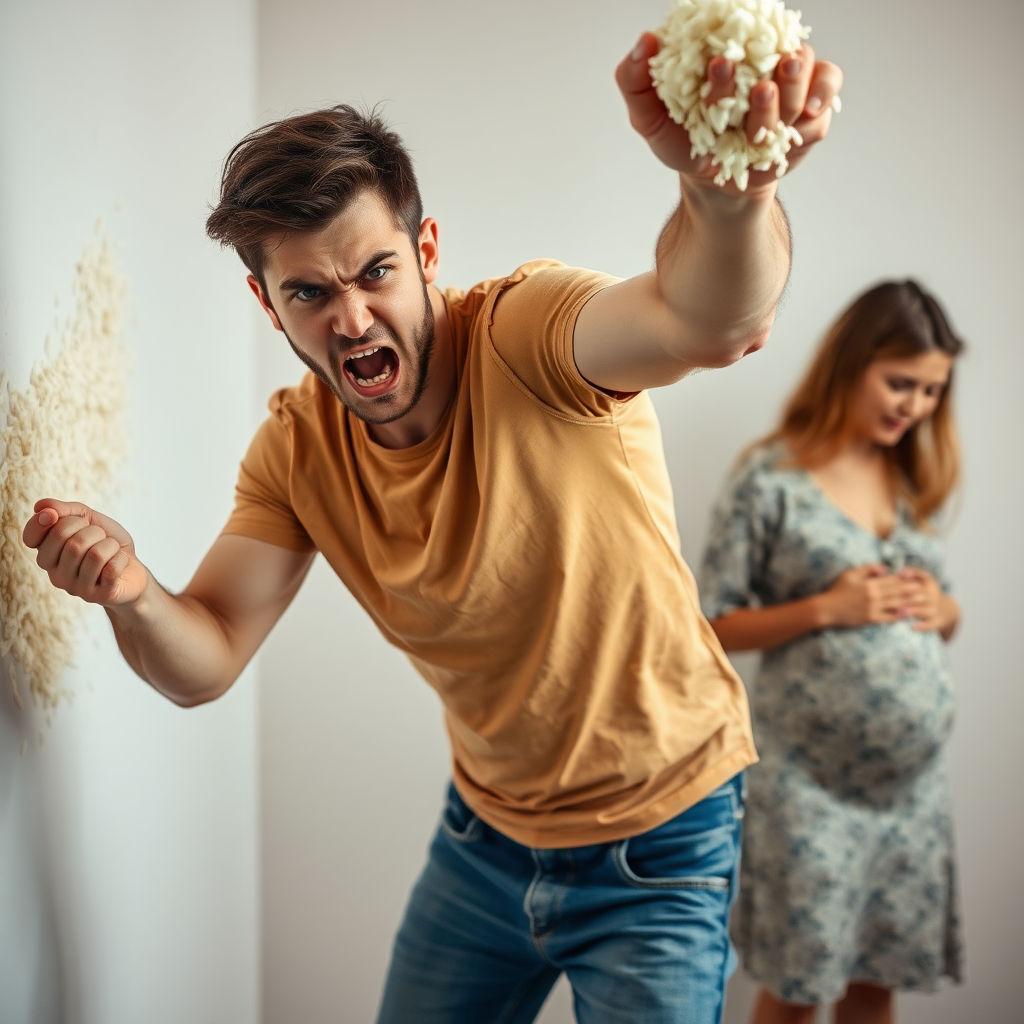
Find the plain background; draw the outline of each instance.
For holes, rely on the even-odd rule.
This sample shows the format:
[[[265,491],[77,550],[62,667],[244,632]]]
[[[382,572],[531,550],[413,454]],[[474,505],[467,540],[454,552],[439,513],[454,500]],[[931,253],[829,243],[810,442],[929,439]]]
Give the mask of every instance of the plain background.
[[[168,587],[181,589],[228,513],[237,461],[256,423],[251,304],[238,286],[237,260],[204,239],[203,222],[224,152],[252,122],[255,90],[254,11],[244,0],[141,5],[130,0],[0,3],[0,363],[18,390],[69,312],[75,265],[101,217],[131,288],[125,336],[135,358],[129,425],[131,452],[124,496],[111,511],[128,524],[147,563]],[[101,610],[89,609],[79,655],[64,682],[75,698],[46,721],[13,705],[6,663],[0,664],[0,1016],[3,1024],[231,1024],[256,1021],[259,1011],[256,693],[251,670],[224,700],[186,713],[143,685],[120,658]]]
[[[298,379],[300,368],[280,337],[253,317],[241,265],[203,239],[202,224],[224,153],[247,127],[335,101],[379,104],[413,150],[427,211],[441,223],[442,285],[469,286],[537,256],[626,276],[650,268],[656,233],[674,205],[675,182],[630,131],[611,74],[641,30],[659,25],[668,1],[524,0],[516,5],[398,0],[386,6],[307,0],[156,2],[0,0],[0,358],[22,387],[98,214],[121,245],[137,311],[127,339],[139,358],[133,398],[134,490],[118,508],[147,561],[169,587],[181,587],[229,508],[236,462],[270,390]],[[17,715],[0,687],[0,1021],[19,1024],[191,1021],[251,1024],[305,1024],[372,1021],[393,933],[438,816],[448,760],[438,702],[320,563],[261,655],[258,691],[251,671],[220,703],[183,713],[152,693],[120,663],[102,622],[70,683],[80,695],[37,744],[35,719]],[[827,143],[782,187],[796,242],[792,282],[768,349],[727,370],[700,375],[657,393],[686,557],[696,565],[712,497],[736,451],[769,428],[828,321],[861,289],[882,277],[914,275],[938,294],[971,347],[958,370],[957,399],[967,465],[965,492],[948,534],[950,570],[967,617],[951,652],[961,700],[952,753],[967,935],[969,984],[937,996],[900,999],[905,1023],[1015,1020],[1024,920],[1019,874],[1024,834],[1016,808],[1016,727],[1022,708],[1016,591],[1021,564],[1021,352],[1017,329],[1021,147],[1013,98],[1024,7],[1016,0],[805,3],[802,7],[818,50],[845,68],[844,108]],[[740,976],[731,987],[727,1021],[742,1021],[751,990]],[[543,1012],[546,1024],[572,1020],[564,987]]]

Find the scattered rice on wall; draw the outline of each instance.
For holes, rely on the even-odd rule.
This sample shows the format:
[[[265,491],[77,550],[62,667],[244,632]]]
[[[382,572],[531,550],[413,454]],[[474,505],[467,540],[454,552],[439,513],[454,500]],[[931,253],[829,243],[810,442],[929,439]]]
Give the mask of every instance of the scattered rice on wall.
[[[84,603],[51,586],[47,576],[35,563],[35,552],[26,548],[20,538],[35,501],[44,496],[80,501],[101,509],[111,500],[126,451],[123,420],[128,390],[128,355],[121,341],[122,317],[127,291],[126,282],[114,264],[108,240],[100,232],[85,248],[73,284],[73,308],[53,353],[48,338],[46,356],[34,366],[25,392],[4,388],[6,374],[0,375],[0,424],[6,420],[0,439],[0,656],[12,656],[36,703],[50,711],[67,696],[61,677],[73,656]],[[15,700],[21,705],[14,664],[10,665]]]
[[[650,61],[652,81],[671,117],[689,132],[693,157],[711,154],[719,169],[714,182],[722,186],[732,178],[740,190],[746,190],[750,168],[765,172],[773,167],[780,178],[788,167],[787,155],[793,144],[803,144],[798,131],[780,120],[773,131],[762,127],[752,144],[741,126],[748,109],[751,89],[758,81],[770,79],[782,55],[797,52],[811,30],[801,24],[801,12],[787,10],[781,0],[678,0],[657,33],[662,48]],[[711,88],[705,77],[708,60],[721,55],[734,63],[735,94],[707,108],[703,102]],[[837,111],[841,108],[837,96],[832,107]]]

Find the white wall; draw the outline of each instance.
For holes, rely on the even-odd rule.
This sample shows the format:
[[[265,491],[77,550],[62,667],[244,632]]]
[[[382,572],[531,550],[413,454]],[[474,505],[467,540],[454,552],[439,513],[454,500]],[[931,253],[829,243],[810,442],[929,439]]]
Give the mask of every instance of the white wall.
[[[857,291],[884,275],[917,275],[940,295],[971,345],[957,382],[968,473],[963,510],[950,534],[950,564],[967,617],[952,652],[962,701],[954,748],[956,806],[966,907],[969,983],[958,991],[900,1001],[903,1021],[1013,1020],[1017,954],[1024,943],[1020,873],[1024,832],[1014,808],[1014,729],[1022,714],[1014,571],[1021,564],[1019,438],[1024,427],[1017,390],[1023,373],[1014,290],[1020,278],[1021,191],[1014,184],[1022,154],[1019,134],[1011,130],[1016,41],[1024,28],[1018,0],[979,0],[968,8],[951,0],[841,4],[807,0],[801,5],[819,51],[846,68],[845,107],[830,141],[784,187],[797,243],[788,303],[768,349],[730,370],[691,379],[658,394],[687,558],[699,558],[708,506],[727,466],[740,447],[767,429],[827,322]],[[510,5],[451,0],[430,4],[353,5],[319,0],[261,0],[258,104],[261,120],[333,102],[382,102],[416,158],[427,211],[441,222],[442,284],[468,285],[540,255],[627,275],[649,267],[655,235],[673,200],[673,182],[629,131],[611,72],[641,30],[660,24],[668,0],[526,0]],[[437,703],[325,570],[316,571],[265,650],[262,719],[266,1023],[371,1019],[401,904],[420,864],[439,806],[446,756]],[[276,335],[260,331],[263,390],[297,378],[300,369]],[[739,978],[732,988],[729,1020],[743,1020],[751,991]],[[564,991],[544,1011],[547,1021],[571,1019]]]
[[[204,239],[203,224],[225,150],[251,123],[254,89],[254,12],[248,0],[162,4],[112,0],[48,2],[2,0],[0,18],[0,362],[21,389],[53,323],[55,296],[68,300],[74,265],[101,215],[130,283],[133,308],[125,339],[138,360],[131,396],[131,489],[113,511],[133,533],[141,556],[167,586],[179,589],[229,512],[236,465],[255,424],[250,304],[236,285],[235,259]],[[0,1019],[6,1024],[254,1024],[258,1017],[258,911],[256,697],[252,672],[217,704],[186,712],[175,707],[135,678],[119,657],[102,613],[97,613],[66,682],[77,698],[55,714],[51,728],[34,712],[18,713],[6,682],[0,685]]]

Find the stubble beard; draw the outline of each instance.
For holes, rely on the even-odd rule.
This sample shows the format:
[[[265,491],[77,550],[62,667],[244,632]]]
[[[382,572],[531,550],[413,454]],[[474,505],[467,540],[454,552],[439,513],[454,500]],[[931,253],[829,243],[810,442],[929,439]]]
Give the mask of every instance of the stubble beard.
[[[295,353],[300,359],[353,415],[370,425],[382,425],[393,422],[409,413],[420,401],[429,382],[430,365],[435,343],[435,321],[426,283],[421,277],[423,292],[423,315],[412,335],[411,355],[415,362],[410,368],[402,357],[405,347],[388,324],[375,324],[358,340],[368,347],[384,338],[393,342],[400,361],[400,373],[412,368],[416,376],[411,397],[400,406],[401,393],[393,392],[371,399],[360,399],[361,407],[357,408],[346,398],[340,383],[343,372],[341,362],[332,356],[332,374],[297,347],[286,331],[282,332]]]

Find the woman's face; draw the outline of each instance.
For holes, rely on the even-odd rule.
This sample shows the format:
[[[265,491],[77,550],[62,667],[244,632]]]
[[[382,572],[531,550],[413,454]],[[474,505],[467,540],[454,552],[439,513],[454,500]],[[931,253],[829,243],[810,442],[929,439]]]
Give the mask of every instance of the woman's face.
[[[854,429],[856,437],[873,444],[892,446],[898,443],[907,430],[933,413],[949,380],[953,359],[941,351],[932,351],[915,356],[878,359],[868,366],[855,393],[853,409]]]

